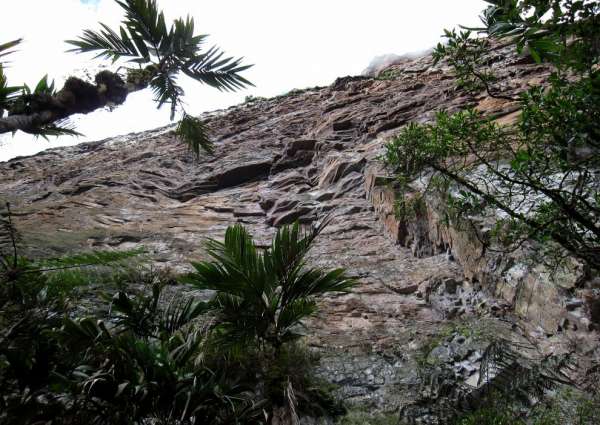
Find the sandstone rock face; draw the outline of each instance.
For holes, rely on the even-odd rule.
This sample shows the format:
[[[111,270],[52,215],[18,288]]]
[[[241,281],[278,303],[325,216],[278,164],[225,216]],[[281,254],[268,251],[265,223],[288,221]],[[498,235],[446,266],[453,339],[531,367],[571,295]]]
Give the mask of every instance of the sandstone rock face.
[[[203,258],[203,240],[222,237],[227,226],[236,222],[244,223],[261,243],[268,243],[276,227],[297,220],[308,225],[330,215],[331,221],[311,253],[311,261],[322,266],[343,266],[361,282],[351,294],[324,298],[319,314],[309,322],[308,344],[322,353],[320,373],[339,386],[342,397],[392,411],[415,401],[420,389],[415,357],[424,341],[460,318],[511,316],[514,299],[496,300],[484,294],[469,274],[484,260],[468,233],[444,228],[432,208],[420,222],[400,224],[394,215],[394,195],[389,178],[381,171],[378,159],[385,141],[409,121],[425,122],[433,118],[435,111],[473,106],[508,122],[514,118],[515,105],[481,96],[468,97],[456,91],[448,69],[434,65],[428,56],[392,65],[393,78],[344,77],[327,88],[310,89],[268,100],[259,100],[204,116],[216,142],[216,154],[195,160],[166,128],[65,148],[49,150],[34,156],[0,163],[0,199],[11,202],[15,220],[32,254],[62,253],[77,248],[129,248],[143,244],[157,261],[184,271],[190,260]],[[514,55],[506,48],[498,47],[495,53],[503,87],[516,93],[547,78],[548,70]],[[562,309],[565,299],[554,289],[535,288],[530,296],[543,298]],[[465,380],[472,379],[471,351],[456,361]],[[544,321],[544,311],[529,314],[517,300],[517,313],[533,321],[533,329]],[[553,340],[546,348],[563,350],[560,340]],[[586,307],[571,300],[571,314]],[[416,234],[439,235],[423,238]]]

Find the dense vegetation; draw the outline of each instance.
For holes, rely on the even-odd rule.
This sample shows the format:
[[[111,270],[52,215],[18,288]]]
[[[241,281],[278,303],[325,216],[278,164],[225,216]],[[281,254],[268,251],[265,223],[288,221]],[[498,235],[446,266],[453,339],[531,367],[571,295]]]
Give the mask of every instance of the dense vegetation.
[[[243,226],[232,226],[227,230],[224,242],[210,240],[206,248],[213,260],[194,264],[196,272],[181,277],[147,267],[141,262],[134,268],[127,264],[141,252],[100,252],[55,259],[33,261],[18,255],[18,238],[9,214],[3,222],[6,237],[1,258],[0,291],[0,424],[183,424],[206,423],[216,424],[295,423],[303,412],[313,415],[342,413],[342,409],[329,393],[329,388],[312,375],[313,356],[298,340],[302,322],[316,310],[316,298],[327,292],[347,291],[355,282],[340,269],[329,271],[305,266],[305,257],[322,226],[303,233],[297,224],[278,231],[270,248],[260,252]],[[199,288],[215,290],[208,302],[182,295],[166,296],[173,285],[180,285],[182,280]],[[86,298],[99,296],[88,288],[98,284],[106,305],[82,311],[76,307]]]
[[[190,17],[177,19],[167,28],[163,12],[159,11],[155,0],[115,0],[124,11],[125,16],[121,27],[116,31],[102,23],[100,31],[86,30],[79,39],[66,41],[74,47],[69,51],[77,53],[93,52],[114,64],[118,62],[124,63],[117,72],[105,70],[98,73],[91,83],[75,77],[68,77],[62,89],[56,90],[53,82],[49,82],[46,74],[35,87],[9,85],[2,58],[9,54],[22,40],[18,39],[0,45],[0,133],[22,131],[43,137],[78,134],[67,121],[72,114],[87,113],[103,107],[113,107],[124,103],[128,94],[150,87],[154,94],[159,109],[167,103],[170,107],[172,121],[178,113],[182,116],[175,132],[198,156],[201,150],[211,153],[213,148],[208,132],[201,120],[186,113],[183,101],[184,91],[177,81],[180,74],[223,91],[233,91],[252,84],[240,74],[252,65],[242,65],[241,59],[223,57],[224,53],[217,47],[203,49],[208,35],[195,35],[194,19]]]
[[[410,124],[387,146],[385,160],[397,173],[402,186],[407,190],[410,182],[420,176],[426,176],[430,190],[445,196],[455,218],[483,212],[495,215],[496,225],[489,234],[480,236],[486,243],[497,242],[509,249],[515,249],[527,243],[537,243],[545,261],[561,261],[568,257],[576,257],[595,270],[600,268],[600,185],[598,166],[600,162],[600,72],[598,68],[600,31],[600,3],[596,1],[548,0],[493,0],[482,16],[484,27],[459,31],[446,31],[447,43],[438,45],[434,52],[435,61],[446,60],[454,70],[459,88],[475,96],[484,90],[490,96],[518,103],[521,112],[516,125],[504,126],[472,109],[452,114],[440,110],[434,123]],[[503,92],[493,71],[492,48],[498,42],[511,43],[537,61],[551,64],[552,74],[545,86],[534,87],[518,95]]]
[[[425,207],[426,199],[442,207],[447,225],[463,228],[467,224],[488,251],[506,253],[525,248],[535,261],[554,267],[568,265],[573,260],[584,264],[588,276],[596,276],[600,267],[600,48],[600,2],[571,0],[486,0],[490,5],[482,14],[483,27],[445,31],[446,42],[438,44],[433,53],[434,63],[446,63],[454,72],[458,89],[475,99],[488,96],[518,107],[519,115],[515,124],[504,125],[472,108],[455,112],[439,111],[432,122],[409,124],[387,144],[383,160],[396,173],[399,191],[398,214],[406,218]],[[506,382],[493,382],[493,391],[479,402],[475,411],[451,415],[459,425],[484,424],[528,424],[597,423],[600,397],[597,386],[588,387],[577,397],[563,397],[543,386],[553,381],[544,378],[539,392],[514,357],[500,369],[508,373]],[[498,46],[512,45],[533,63],[546,64],[552,73],[543,85],[532,87],[521,93],[507,90],[495,73]],[[477,227],[477,218],[494,225]],[[418,188],[424,181],[426,186],[424,195]],[[498,350],[504,356],[512,350]]]
[[[304,320],[316,312],[320,295],[349,290],[355,282],[342,269],[324,270],[307,265],[306,256],[323,225],[303,233],[298,224],[278,229],[269,248],[259,248],[245,228],[239,225],[228,227],[223,241],[209,240],[205,247],[210,260],[192,264],[194,271],[182,277],[146,265],[141,251],[81,253],[58,259],[32,259],[21,256],[18,236],[9,210],[3,216],[0,261],[0,424],[231,424],[298,423],[302,414],[335,416],[345,409],[330,395],[330,388],[313,375],[314,354],[301,343]],[[599,2],[568,0],[489,0],[481,28],[446,32],[447,42],[434,49],[435,61],[446,61],[453,68],[460,89],[474,96],[483,94],[517,104],[521,110],[517,125],[503,126],[471,109],[452,114],[441,110],[433,123],[410,124],[387,145],[385,160],[396,172],[402,190],[409,192],[413,181],[424,176],[430,190],[447,200],[448,221],[481,212],[495,216],[496,227],[480,238],[512,250],[530,243],[543,250],[543,259],[557,264],[573,256],[587,265],[591,274],[600,268],[600,69]],[[139,67],[126,69],[126,76],[104,71],[96,76],[96,85],[73,78],[58,92],[45,76],[35,88],[9,86],[0,63],[0,132],[21,130],[44,136],[74,132],[61,121],[72,114],[121,103],[131,91],[151,87],[159,107],[170,103],[172,116],[183,113],[177,132],[197,152],[212,149],[201,121],[186,114],[181,102],[183,91],[175,80],[179,73],[223,90],[234,90],[250,83],[238,74],[248,67],[213,48],[201,53],[204,36],[195,36],[193,19],[176,20],[168,30],[154,0],[118,0],[127,15],[118,33],[103,25],[100,32],[88,31],[72,43],[75,52],[94,52],[110,60],[128,59]],[[495,378],[482,404],[452,415],[455,424],[521,424],[598,423],[597,396],[574,400],[549,390],[563,389],[562,364],[526,364],[511,347],[497,342],[488,345],[481,372]],[[535,61],[549,64],[553,71],[546,85],[518,94],[504,92],[494,73],[490,54],[497,40],[511,43]],[[346,416],[341,423],[397,423],[397,415],[375,417],[358,411]],[[209,301],[181,293],[181,286],[212,291]],[[1,58],[20,42],[16,40],[0,46]],[[536,399],[524,411],[519,403],[528,397]],[[97,298],[100,286],[102,305],[89,301]],[[417,206],[402,203],[404,213]]]

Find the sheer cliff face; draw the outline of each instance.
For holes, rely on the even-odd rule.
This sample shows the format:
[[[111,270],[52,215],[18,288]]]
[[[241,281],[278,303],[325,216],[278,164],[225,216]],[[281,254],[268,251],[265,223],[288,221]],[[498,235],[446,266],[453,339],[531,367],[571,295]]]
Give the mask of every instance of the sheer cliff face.
[[[145,246],[158,261],[183,269],[189,260],[203,257],[202,242],[207,237],[221,238],[227,225],[243,222],[258,239],[267,243],[276,226],[297,220],[307,224],[331,214],[332,221],[311,253],[313,262],[329,266],[344,266],[361,281],[353,293],[325,299],[319,316],[312,320],[309,343],[324,350],[323,375],[342,385],[347,397],[397,405],[398,401],[408,399],[415,386],[415,375],[409,373],[413,353],[427,336],[437,333],[451,317],[475,318],[480,295],[465,281],[461,264],[444,253],[416,258],[409,249],[397,245],[398,237],[391,237],[386,216],[381,214],[382,205],[393,211],[393,199],[380,192],[375,210],[371,196],[381,170],[377,160],[385,140],[409,121],[429,121],[438,109],[455,110],[471,105],[508,123],[515,118],[515,105],[483,96],[467,97],[454,89],[454,82],[447,68],[433,66],[428,56],[390,67],[393,79],[342,77],[329,87],[297,91],[273,99],[255,101],[206,116],[217,146],[215,155],[195,161],[167,128],[63,149],[53,149],[32,157],[15,159],[0,165],[0,197],[11,202],[17,224],[32,252],[64,252],[77,247],[96,248]],[[499,47],[494,53],[503,88],[516,92],[543,81],[549,71]],[[506,304],[487,302],[495,307],[494,314],[501,314]]]

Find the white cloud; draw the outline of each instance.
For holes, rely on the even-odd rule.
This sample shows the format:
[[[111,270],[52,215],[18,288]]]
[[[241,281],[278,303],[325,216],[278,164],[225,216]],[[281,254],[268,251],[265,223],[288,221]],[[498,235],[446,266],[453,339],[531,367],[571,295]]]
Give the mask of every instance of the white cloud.
[[[257,86],[238,93],[224,93],[189,82],[184,83],[190,112],[198,113],[239,103],[246,95],[269,96],[280,94],[294,88],[329,84],[338,76],[361,73],[374,56],[423,50],[437,43],[442,29],[461,23],[475,24],[479,13],[486,4],[481,0],[450,1],[446,0],[372,0],[368,2],[355,0],[307,0],[300,2],[273,0],[210,2],[194,0],[158,1],[169,19],[190,13],[195,19],[197,32],[211,34],[207,42],[219,45],[229,55],[246,57],[247,62],[256,64],[246,75]],[[0,42],[22,37],[26,40],[19,53],[13,56],[14,63],[8,74],[10,82],[33,84],[46,73],[60,84],[74,70],[89,67],[91,57],[64,53],[68,46],[61,41],[78,37],[84,28],[97,28],[98,20],[117,27],[122,15],[120,8],[111,0],[88,1],[70,0],[0,0],[4,3],[0,24],[2,35]],[[168,110],[157,111],[151,100],[151,94],[147,91],[131,96],[124,105],[112,112],[100,111],[76,118],[77,128],[87,136],[82,139],[62,138],[48,142],[21,133],[12,138],[0,139],[0,161],[19,155],[31,154],[48,147],[71,144],[155,127],[169,122]]]

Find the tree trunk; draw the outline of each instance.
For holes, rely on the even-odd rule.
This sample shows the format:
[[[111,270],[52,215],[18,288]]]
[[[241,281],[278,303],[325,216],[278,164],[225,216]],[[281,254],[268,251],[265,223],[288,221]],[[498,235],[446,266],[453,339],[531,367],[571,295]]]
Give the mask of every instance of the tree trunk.
[[[0,134],[19,130],[34,134],[38,133],[44,127],[75,114],[81,113],[85,114],[107,106],[114,106],[122,104],[130,93],[147,88],[149,78],[133,82],[125,82],[118,74],[108,71],[102,71],[95,76],[95,85],[75,77],[68,78],[63,88],[54,95],[42,94],[23,95],[20,100],[24,102],[17,102],[7,116],[0,118]]]

